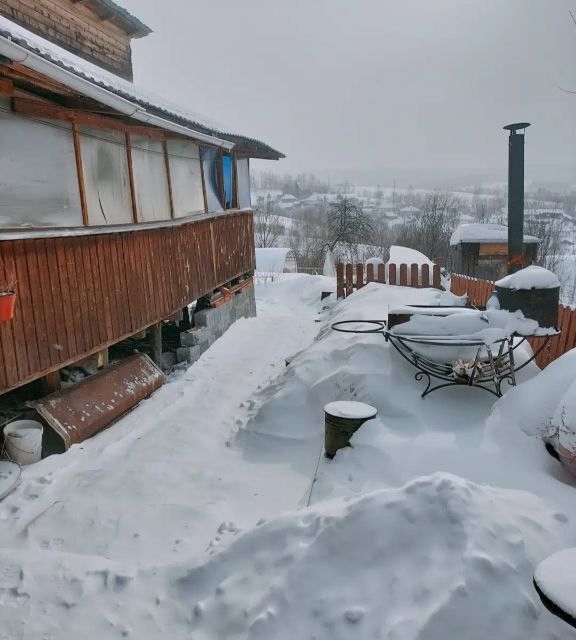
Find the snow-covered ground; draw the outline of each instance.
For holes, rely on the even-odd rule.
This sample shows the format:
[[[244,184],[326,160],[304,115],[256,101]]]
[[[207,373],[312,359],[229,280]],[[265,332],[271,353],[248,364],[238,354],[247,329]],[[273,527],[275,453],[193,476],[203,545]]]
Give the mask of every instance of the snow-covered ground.
[[[410,368],[380,336],[334,333],[329,324],[337,319],[385,319],[389,308],[437,302],[437,291],[372,284],[322,312],[319,293],[335,289],[332,279],[287,273],[273,282],[257,285],[258,318],[238,322],[194,364],[112,428],[64,454],[27,468],[19,489],[0,503],[0,638],[101,639],[130,637],[144,639],[391,639],[400,640],[571,639],[576,633],[545,611],[532,587],[533,568],[549,554],[576,543],[576,486],[555,461],[546,454],[539,438],[523,433],[520,407],[527,404],[522,384],[499,400],[474,388],[450,388],[420,399],[421,385]],[[323,458],[323,404],[335,400],[359,400],[377,407],[379,414],[353,437],[353,445],[330,460]],[[536,367],[525,368],[521,379],[530,381],[530,399],[546,391],[546,383],[539,386]]]

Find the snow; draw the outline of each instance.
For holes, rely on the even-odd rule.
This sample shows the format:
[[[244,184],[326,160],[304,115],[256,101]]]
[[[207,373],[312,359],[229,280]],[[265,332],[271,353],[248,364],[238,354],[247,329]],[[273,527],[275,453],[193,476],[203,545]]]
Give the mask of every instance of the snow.
[[[534,567],[549,555],[573,544],[576,534],[575,486],[537,439],[520,430],[525,395],[537,407],[537,396],[545,398],[558,374],[551,381],[532,364],[520,371],[518,388],[506,390],[502,400],[464,386],[439,391],[423,400],[413,370],[379,334],[340,334],[329,329],[332,322],[350,319],[385,319],[388,309],[414,304],[438,304],[441,291],[369,284],[345,300],[320,303],[320,292],[335,289],[333,279],[285,273],[273,282],[257,285],[259,318],[239,321],[195,363],[108,430],[65,453],[24,469],[21,485],[0,503],[0,637],[74,639],[80,637],[197,640],[276,638],[442,640],[446,638],[528,640],[576,638],[576,633],[545,610],[531,584]],[[350,446],[329,460],[322,456],[325,404],[334,401],[358,401],[374,406],[379,413],[356,432]],[[574,351],[560,367],[574,371]],[[553,417],[557,404],[544,413]]]
[[[458,226],[453,233],[450,239],[450,245],[454,246],[463,243],[508,243],[508,227],[504,225],[488,223],[466,223]],[[532,243],[539,242],[539,239],[533,236],[524,234],[524,243]]]
[[[532,265],[506,276],[495,283],[498,287],[507,289],[520,290],[526,290],[534,288],[539,289],[548,289],[560,287],[560,282],[557,276],[551,271],[539,266]]]
[[[415,263],[419,265],[428,264],[431,268],[434,264],[429,258],[417,250],[397,245],[391,245],[390,250],[389,263],[401,264],[405,263],[409,265]]]
[[[356,419],[371,418],[376,415],[377,411],[373,406],[361,402],[347,401],[334,401],[326,405],[324,409],[326,413],[335,417]]]
[[[538,565],[535,574],[535,580],[542,592],[565,612],[576,619],[576,548],[569,548],[554,554]]]
[[[286,265],[286,258],[291,248],[277,248],[256,248],[256,271],[263,273],[283,273]]]

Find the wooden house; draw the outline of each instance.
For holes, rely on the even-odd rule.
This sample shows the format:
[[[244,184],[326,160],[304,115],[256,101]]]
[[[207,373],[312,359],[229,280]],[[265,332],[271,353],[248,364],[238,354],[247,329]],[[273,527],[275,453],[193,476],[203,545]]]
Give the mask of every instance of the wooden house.
[[[458,226],[451,237],[450,244],[454,254],[452,263],[455,273],[491,280],[497,280],[508,273],[508,227],[503,225],[484,223],[466,223]],[[536,261],[540,240],[536,237],[524,234],[524,266],[529,266]]]
[[[12,320],[0,322],[0,394],[47,376],[180,313],[190,303],[250,277],[255,266],[249,174],[250,158],[278,159],[284,156],[258,140],[214,129],[194,115],[146,94],[132,84],[131,38],[146,36],[151,30],[111,0],[0,0],[0,277],[6,290],[15,280],[16,304]]]

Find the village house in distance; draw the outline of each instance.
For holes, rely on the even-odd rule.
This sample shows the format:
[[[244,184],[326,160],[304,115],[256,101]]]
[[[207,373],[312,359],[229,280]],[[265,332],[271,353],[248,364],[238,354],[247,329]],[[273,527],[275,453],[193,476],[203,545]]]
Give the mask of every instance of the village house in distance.
[[[108,363],[108,349],[131,336],[150,341],[152,358],[161,366],[180,360],[191,361],[238,316],[255,313],[252,275],[255,265],[249,170],[249,158],[280,159],[282,154],[258,140],[213,129],[190,113],[146,94],[132,84],[131,39],[147,36],[151,29],[111,0],[0,0],[0,294],[16,303],[0,324],[0,395],[40,379],[48,392],[60,388],[60,370],[90,357],[96,367]],[[188,316],[188,305],[199,299],[198,309],[221,309],[219,318],[194,324]],[[171,345],[162,342],[162,321],[173,320]]]

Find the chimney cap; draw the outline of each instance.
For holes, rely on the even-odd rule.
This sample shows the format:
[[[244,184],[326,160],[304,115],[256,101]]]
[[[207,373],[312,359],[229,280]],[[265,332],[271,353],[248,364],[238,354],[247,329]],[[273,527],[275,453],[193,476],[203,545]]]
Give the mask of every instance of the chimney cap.
[[[513,134],[517,133],[516,132],[516,131],[525,129],[530,126],[531,126],[531,123],[525,122],[518,122],[520,123],[515,123],[504,126],[503,129],[508,130]]]

